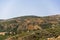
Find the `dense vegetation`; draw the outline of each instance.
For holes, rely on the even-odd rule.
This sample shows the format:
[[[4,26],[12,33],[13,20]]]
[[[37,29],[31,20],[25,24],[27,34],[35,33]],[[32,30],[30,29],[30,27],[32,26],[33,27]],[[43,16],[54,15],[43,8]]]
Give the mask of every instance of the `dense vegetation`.
[[[6,37],[7,39],[11,37],[8,37],[8,36],[11,36],[12,38],[11,40],[17,40],[17,39],[20,40],[20,39],[22,40],[21,37],[25,40],[44,40],[44,39],[47,40],[47,38],[51,38],[51,37],[54,37],[57,38],[60,35],[60,31],[59,30],[60,30],[60,15],[46,16],[45,17],[37,17],[37,16],[22,16],[22,17],[16,17],[16,18],[8,19],[8,20],[2,20],[2,21],[0,21],[0,32],[7,32],[5,36],[8,35],[8,36]],[[18,37],[17,35],[19,35]],[[3,38],[5,39],[4,37]],[[28,36],[27,36],[28,35]],[[1,38],[1,37],[0,37]],[[28,37],[28,38],[27,38]],[[20,38],[20,39],[19,39]]]

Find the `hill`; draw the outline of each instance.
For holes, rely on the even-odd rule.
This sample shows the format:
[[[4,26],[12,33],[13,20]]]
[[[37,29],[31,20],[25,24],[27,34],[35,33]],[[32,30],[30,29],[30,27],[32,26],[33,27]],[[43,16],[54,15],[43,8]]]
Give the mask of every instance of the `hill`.
[[[47,39],[48,38],[54,37],[57,38],[60,35],[60,31],[59,30],[60,30],[60,15],[44,16],[44,17],[32,16],[30,15],[30,16],[21,16],[21,17],[10,18],[12,19],[2,20],[2,21],[0,21],[0,32],[6,32],[6,35],[8,35],[7,39],[10,38],[10,35],[13,39],[10,40],[15,40],[16,39],[17,40],[18,39],[19,40],[19,38],[23,37],[24,40],[29,40],[29,38],[30,38],[30,40],[43,40],[43,39]],[[19,35],[19,36],[16,36],[16,35]],[[27,37],[26,35],[28,35]],[[30,33],[30,34],[29,34]],[[22,36],[21,36],[22,35]],[[21,36],[21,37],[20,36]],[[17,37],[17,38],[16,37]],[[28,38],[27,38],[28,37]],[[31,37],[31,38],[30,37]],[[22,40],[22,39],[21,40]]]

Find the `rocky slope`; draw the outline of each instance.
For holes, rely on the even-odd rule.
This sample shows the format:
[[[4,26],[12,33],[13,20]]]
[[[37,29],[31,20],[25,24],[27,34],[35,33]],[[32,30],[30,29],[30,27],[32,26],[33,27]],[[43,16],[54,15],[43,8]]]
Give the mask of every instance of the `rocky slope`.
[[[18,35],[22,35],[23,34],[23,36],[24,36],[24,33],[29,33],[29,32],[32,32],[31,34],[34,32],[35,34],[32,35],[29,35],[28,39],[27,37],[24,37],[24,38],[27,38],[26,40],[29,40],[29,37],[31,40],[35,40],[36,37],[36,40],[38,39],[38,40],[42,40],[47,38],[50,38],[50,37],[55,37],[55,38],[58,37],[60,35],[60,31],[59,30],[60,30],[60,15],[52,15],[52,16],[38,17],[38,16],[22,16],[22,17],[11,18],[12,19],[2,20],[2,21],[0,21],[0,32],[6,32],[9,33],[10,35],[15,35],[15,37],[12,36],[13,40],[15,40],[16,38],[17,37],[17,39],[21,40],[19,39],[20,38],[20,36],[16,36],[18,34]],[[33,31],[37,31],[37,33]],[[39,31],[38,31],[39,30]],[[30,37],[31,37],[31,38]],[[8,38],[7,38],[8,39]],[[15,38],[15,39],[14,38]],[[12,40],[12,39],[11,40]],[[24,40],[25,40],[25,39]]]

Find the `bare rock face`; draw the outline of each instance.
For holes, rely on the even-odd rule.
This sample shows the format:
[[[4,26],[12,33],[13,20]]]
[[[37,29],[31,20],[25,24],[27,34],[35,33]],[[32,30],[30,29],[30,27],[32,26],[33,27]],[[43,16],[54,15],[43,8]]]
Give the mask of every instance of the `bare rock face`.
[[[51,38],[47,38],[47,40],[55,40],[55,38],[53,37]]]
[[[56,37],[58,38],[53,37],[51,38],[47,38],[47,40],[60,40],[60,36]]]

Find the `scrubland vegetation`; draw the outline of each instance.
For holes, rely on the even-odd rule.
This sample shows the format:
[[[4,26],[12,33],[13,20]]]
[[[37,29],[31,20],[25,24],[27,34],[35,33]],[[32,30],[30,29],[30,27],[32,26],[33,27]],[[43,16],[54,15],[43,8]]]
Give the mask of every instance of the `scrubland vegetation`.
[[[60,15],[55,15],[51,16],[40,17],[36,16],[25,16],[13,18],[6,20],[0,21],[0,32],[6,32],[5,35],[0,35],[0,40],[47,40],[47,38],[53,38],[51,37],[58,38],[56,37],[60,36]]]

